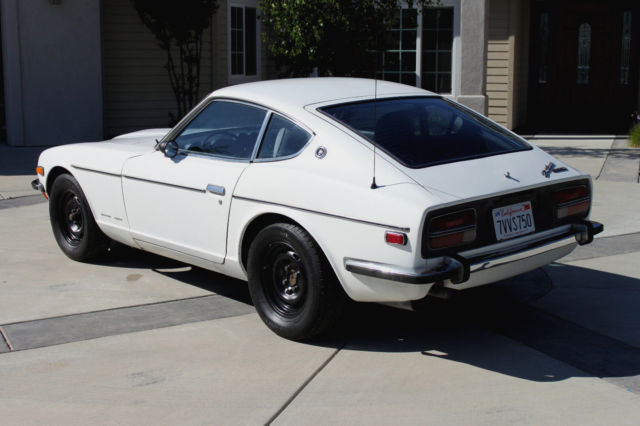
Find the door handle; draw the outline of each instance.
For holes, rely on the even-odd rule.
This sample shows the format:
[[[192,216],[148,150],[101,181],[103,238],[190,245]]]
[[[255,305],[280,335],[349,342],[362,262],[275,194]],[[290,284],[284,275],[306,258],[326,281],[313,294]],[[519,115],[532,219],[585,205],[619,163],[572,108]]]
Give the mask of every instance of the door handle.
[[[216,185],[208,184],[206,188],[206,191],[216,195],[224,196],[226,192],[224,187]]]

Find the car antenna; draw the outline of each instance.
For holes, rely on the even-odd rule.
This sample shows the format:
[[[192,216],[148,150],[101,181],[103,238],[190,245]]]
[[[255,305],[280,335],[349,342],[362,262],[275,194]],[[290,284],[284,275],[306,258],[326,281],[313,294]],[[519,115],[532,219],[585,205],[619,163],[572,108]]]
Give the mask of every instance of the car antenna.
[[[374,128],[373,143],[373,177],[372,182],[370,188],[372,189],[376,189],[379,187],[376,183],[376,148],[375,135],[375,131],[377,120],[377,77],[378,76],[374,75],[374,102],[373,109],[374,107],[373,116],[374,120],[373,121]]]

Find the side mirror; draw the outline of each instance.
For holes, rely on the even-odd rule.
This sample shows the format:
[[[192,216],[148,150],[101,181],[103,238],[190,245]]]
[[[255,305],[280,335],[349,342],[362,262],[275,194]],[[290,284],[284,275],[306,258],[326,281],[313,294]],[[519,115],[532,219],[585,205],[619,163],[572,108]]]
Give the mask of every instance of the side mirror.
[[[159,150],[168,158],[173,158],[177,155],[179,151],[179,147],[176,141],[172,140],[161,143],[159,146]]]

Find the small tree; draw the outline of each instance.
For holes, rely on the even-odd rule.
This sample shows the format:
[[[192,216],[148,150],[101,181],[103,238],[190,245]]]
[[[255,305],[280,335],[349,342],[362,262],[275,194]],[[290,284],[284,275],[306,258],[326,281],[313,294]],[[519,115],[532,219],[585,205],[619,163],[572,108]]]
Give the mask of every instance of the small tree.
[[[200,70],[202,51],[202,35],[204,30],[210,27],[212,18],[218,7],[218,0],[131,0],[134,7],[143,23],[148,27],[158,40],[160,48],[167,52],[167,62],[165,67],[168,72],[170,83],[177,102],[177,116],[170,112],[171,125],[176,122],[190,110],[199,101],[200,75]]]
[[[350,76],[373,77],[376,67],[376,57],[375,52],[384,50],[384,37],[403,2],[399,0],[260,0],[261,19],[265,27],[264,39],[268,48],[276,60],[278,66],[283,67],[290,76],[308,76],[316,67],[319,75]],[[408,0],[409,4],[422,8],[437,4],[439,0]]]

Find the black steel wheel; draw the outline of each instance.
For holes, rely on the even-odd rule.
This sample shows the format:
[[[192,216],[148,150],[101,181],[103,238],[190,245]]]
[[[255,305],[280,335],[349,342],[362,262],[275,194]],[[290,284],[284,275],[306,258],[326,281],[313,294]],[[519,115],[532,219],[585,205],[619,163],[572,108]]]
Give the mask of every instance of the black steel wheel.
[[[69,258],[79,261],[90,261],[104,254],[109,246],[109,240],[97,226],[83,192],[75,178],[67,174],[62,174],[56,178],[50,191],[50,197],[49,210],[52,228],[56,241],[61,249]]]
[[[278,335],[293,340],[302,340],[316,336],[328,330],[338,319],[343,310],[347,298],[323,254],[317,244],[305,230],[293,224],[279,223],[268,226],[260,231],[250,246],[248,259],[249,290],[257,311],[266,325]]]
[[[62,218],[60,229],[67,243],[75,246],[79,245],[82,241],[84,233],[84,226],[85,220],[81,205],[80,199],[78,197],[73,191],[67,190],[62,195],[62,199],[56,206],[60,218]]]
[[[266,298],[272,309],[285,317],[295,317],[304,306],[305,295],[307,286],[305,282],[305,268],[300,256],[290,244],[279,241],[268,244],[266,255],[261,270],[261,282],[267,284],[264,290]]]

